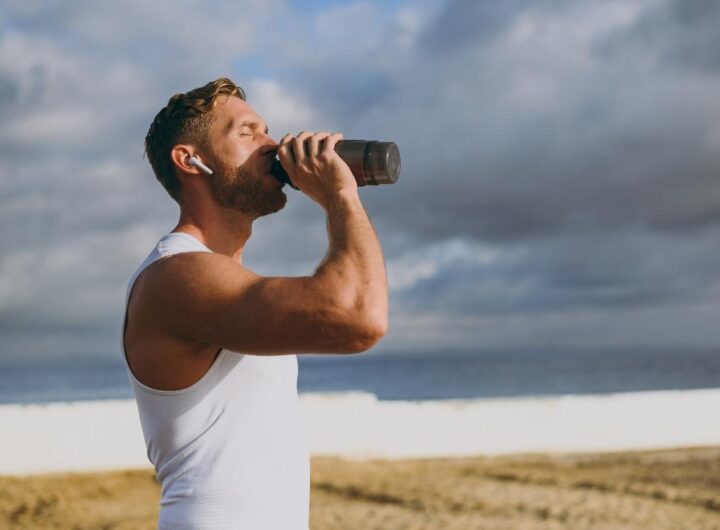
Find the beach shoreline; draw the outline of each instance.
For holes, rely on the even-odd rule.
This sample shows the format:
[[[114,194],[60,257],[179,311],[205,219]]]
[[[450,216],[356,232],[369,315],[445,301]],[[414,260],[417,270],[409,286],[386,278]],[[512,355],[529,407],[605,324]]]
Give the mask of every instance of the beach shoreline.
[[[362,392],[301,394],[300,400],[309,439],[311,455],[363,460],[378,458],[387,459],[542,453],[622,451],[720,445],[720,423],[707,421],[706,410],[720,410],[720,389],[665,391],[507,398],[422,401],[381,401],[372,394]],[[127,399],[27,405],[0,405],[0,423],[3,427],[3,450],[0,454],[0,475],[58,472],[117,470],[149,467],[135,400]]]

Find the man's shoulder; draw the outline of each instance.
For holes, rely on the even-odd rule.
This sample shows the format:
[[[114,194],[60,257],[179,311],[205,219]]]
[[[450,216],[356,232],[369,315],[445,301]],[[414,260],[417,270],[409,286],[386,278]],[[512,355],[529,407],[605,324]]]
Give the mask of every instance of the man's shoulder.
[[[142,274],[146,279],[145,281],[156,281],[160,282],[168,280],[198,279],[204,277],[213,277],[220,273],[246,274],[255,275],[252,271],[232,258],[219,253],[200,251],[189,251],[163,256],[148,266]]]
[[[134,321],[136,329],[145,334],[149,332],[164,334],[176,327],[173,323],[180,314],[191,313],[204,305],[203,298],[216,294],[221,285],[221,278],[228,275],[226,270],[233,265],[228,263],[231,259],[224,255],[202,251],[189,251],[162,256],[143,268],[133,282],[127,308],[129,320]],[[236,261],[234,267],[241,267]]]
[[[210,252],[194,251],[174,254],[162,257],[147,266],[138,277],[133,288],[134,294],[146,304],[154,305],[165,302],[182,302],[177,298],[204,298],[212,293],[217,294],[237,284],[255,280],[262,277],[226,255]]]
[[[143,269],[135,281],[127,309],[127,319],[123,337],[125,352],[134,376],[142,383],[161,390],[172,390],[186,387],[194,383],[207,369],[218,349],[216,345],[201,341],[184,333],[188,326],[184,316],[192,315],[193,311],[202,308],[202,304],[192,297],[188,297],[186,287],[194,276],[197,283],[198,270],[209,271],[220,257],[206,252],[184,252],[159,258]]]

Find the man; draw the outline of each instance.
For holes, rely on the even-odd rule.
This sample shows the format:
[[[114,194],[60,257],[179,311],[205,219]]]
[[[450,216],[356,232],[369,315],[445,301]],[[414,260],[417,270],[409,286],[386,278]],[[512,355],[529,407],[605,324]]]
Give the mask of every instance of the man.
[[[309,452],[297,394],[297,353],[358,353],[370,349],[388,330],[387,283],[381,248],[359,196],[353,173],[333,149],[342,135],[325,133],[286,135],[278,145],[268,134],[267,125],[245,100],[245,92],[228,79],[222,78],[187,93],[174,95],[154,119],[146,138],[146,153],[157,178],[180,207],[179,223],[165,235],[132,277],[128,285],[123,343],[129,378],[135,394],[148,453],[162,487],[159,529],[189,529],[308,530],[309,508]],[[255,219],[282,210],[287,200],[282,184],[269,171],[276,153],[295,186],[326,210],[330,249],[312,277],[264,277],[243,266],[242,255]]]

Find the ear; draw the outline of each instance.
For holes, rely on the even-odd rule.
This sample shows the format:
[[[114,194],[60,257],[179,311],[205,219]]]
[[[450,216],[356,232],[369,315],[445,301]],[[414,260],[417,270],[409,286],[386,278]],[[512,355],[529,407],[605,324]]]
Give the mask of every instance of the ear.
[[[176,168],[182,172],[197,175],[203,174],[202,172],[197,166],[190,163],[189,160],[191,156],[200,157],[195,152],[195,148],[188,145],[178,144],[172,148],[170,155],[172,161]]]

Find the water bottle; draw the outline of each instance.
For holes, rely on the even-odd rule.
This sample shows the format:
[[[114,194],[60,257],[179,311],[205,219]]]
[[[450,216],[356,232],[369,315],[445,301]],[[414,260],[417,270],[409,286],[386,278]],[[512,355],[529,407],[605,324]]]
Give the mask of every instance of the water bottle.
[[[398,180],[400,171],[400,154],[397,145],[393,142],[357,140],[340,140],[335,146],[335,150],[338,154],[347,164],[355,177],[358,187],[369,185],[392,184]],[[299,189],[291,181],[287,173],[276,158],[273,162],[271,172],[279,180],[297,190]]]

